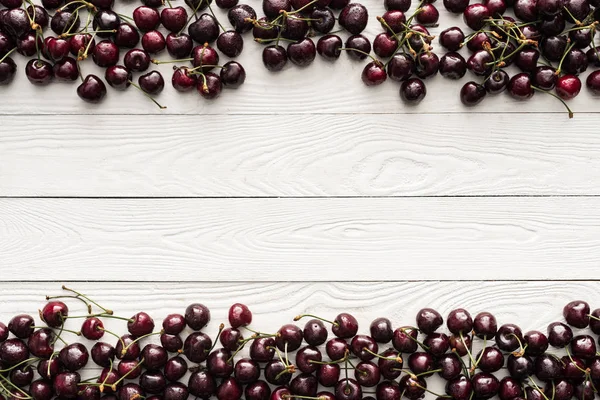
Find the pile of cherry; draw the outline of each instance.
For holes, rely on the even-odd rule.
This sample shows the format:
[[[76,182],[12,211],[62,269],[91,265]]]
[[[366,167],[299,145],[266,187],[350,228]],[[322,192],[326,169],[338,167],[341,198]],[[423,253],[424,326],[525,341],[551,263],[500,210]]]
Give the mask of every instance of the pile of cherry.
[[[578,76],[590,66],[600,67],[600,59],[594,38],[600,14],[600,0],[485,0],[481,3],[469,4],[469,0],[443,0],[444,8],[453,13],[462,13],[466,25],[472,30],[465,34],[460,27],[449,27],[438,36],[439,44],[447,52],[440,57],[434,52],[434,39],[427,27],[437,26],[439,14],[433,0],[422,0],[410,16],[411,0],[383,0],[387,13],[377,17],[383,31],[371,40],[362,34],[369,19],[367,7],[349,0],[262,0],[263,17],[259,17],[254,8],[237,0],[214,0],[216,6],[226,10],[231,29],[227,29],[215,16],[210,0],[185,0],[187,7],[172,5],[169,0],[146,0],[128,16],[113,11],[114,0],[64,0],[42,0],[41,7],[30,0],[0,0],[5,8],[0,10],[0,85],[10,83],[18,69],[11,55],[15,51],[32,59],[25,65],[25,75],[34,85],[46,85],[53,81],[82,81],[77,90],[79,97],[90,102],[100,102],[108,91],[101,77],[82,73],[82,62],[88,58],[105,70],[104,80],[115,89],[124,90],[132,85],[140,89],[158,105],[152,96],[161,92],[165,84],[162,74],[155,70],[148,72],[152,64],[174,62],[172,85],[178,91],[197,90],[204,99],[216,98],[224,87],[236,88],[245,82],[246,72],[241,64],[232,60],[219,65],[220,54],[233,59],[243,51],[245,33],[252,32],[255,41],[263,44],[262,61],[269,71],[281,71],[289,62],[301,67],[311,64],[317,54],[330,61],[338,59],[343,50],[356,61],[371,58],[361,74],[365,85],[379,85],[388,78],[400,82],[400,95],[406,102],[417,103],[427,95],[424,80],[439,73],[449,79],[461,79],[469,70],[478,78],[463,85],[459,96],[465,105],[475,105],[486,97],[506,90],[512,97],[522,100],[531,98],[536,91],[549,93],[563,102],[578,95],[583,84]],[[593,94],[600,94],[600,70],[587,75],[586,84]],[[457,51],[465,45],[471,53],[467,60]],[[521,71],[510,76],[505,69],[514,64]],[[161,59],[165,50],[174,60]],[[134,84],[133,73],[143,73]],[[339,36],[339,32],[346,32],[346,41]],[[126,51],[120,64],[120,50]]]
[[[493,314],[482,311],[473,318],[466,309],[453,309],[446,318],[447,334],[442,331],[444,319],[435,309],[425,308],[416,314],[416,325],[393,328],[389,319],[382,317],[371,322],[368,335],[358,333],[359,325],[354,316],[345,312],[330,320],[311,315],[299,315],[293,321],[305,320],[304,326],[291,323],[280,327],[274,333],[251,330],[252,313],[246,305],[237,303],[229,307],[228,326],[220,324],[217,337],[212,338],[202,331],[211,320],[210,309],[199,303],[190,304],[183,314],[169,314],[159,330],[150,315],[141,311],[128,318],[116,315],[81,293],[63,286],[69,295],[50,297],[39,313],[43,324],[37,326],[31,315],[16,315],[5,325],[0,322],[0,395],[11,400],[75,399],[80,400],[185,400],[189,398],[228,400],[281,400],[302,399],[325,400],[379,400],[422,399],[429,391],[440,399],[483,400],[497,396],[502,400],[594,400],[600,384],[600,359],[594,337],[576,330],[587,328],[596,334],[600,334],[600,308],[592,312],[585,301],[572,301],[562,309],[566,324],[559,321],[548,324],[547,333],[536,331],[523,332],[517,325],[508,323],[499,326]],[[437,394],[428,388],[427,380],[435,374],[446,381],[445,394]],[[116,333],[105,328],[104,322],[110,318],[124,321],[128,334]],[[84,302],[86,312],[74,316],[62,300],[68,299]],[[84,379],[81,373],[92,364],[99,366],[99,376]],[[81,335],[94,343],[90,349],[76,339]],[[155,335],[160,337],[160,345],[147,342]],[[79,332],[66,328],[77,323]],[[561,349],[566,355],[556,355]]]

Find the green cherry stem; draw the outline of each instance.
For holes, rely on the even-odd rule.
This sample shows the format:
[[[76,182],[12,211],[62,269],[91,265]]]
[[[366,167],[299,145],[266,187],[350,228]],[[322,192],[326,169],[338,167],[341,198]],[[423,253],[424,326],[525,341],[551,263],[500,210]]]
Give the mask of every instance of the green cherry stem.
[[[330,323],[332,325],[338,327],[339,325],[337,322],[325,319],[321,317],[311,314],[302,314],[297,316],[292,320],[297,321],[303,318],[308,317],[315,318],[324,322]]]
[[[87,296],[79,292],[67,287],[63,285],[62,289],[70,292],[84,299],[93,304],[102,310],[105,314],[112,315],[113,311],[109,309],[105,308]]]

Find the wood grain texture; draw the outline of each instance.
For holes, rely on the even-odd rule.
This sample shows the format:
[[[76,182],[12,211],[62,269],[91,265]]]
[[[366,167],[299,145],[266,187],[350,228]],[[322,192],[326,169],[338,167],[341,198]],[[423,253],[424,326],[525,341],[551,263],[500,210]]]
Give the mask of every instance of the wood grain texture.
[[[466,118],[462,115],[444,115],[444,128],[423,123],[421,118],[405,117],[400,125],[397,117],[390,115],[366,116],[314,116],[301,122],[294,116],[229,116],[226,121],[220,116],[152,116],[142,119],[133,119],[129,116],[65,117],[4,117],[5,129],[0,134],[0,195],[9,196],[323,196],[552,195],[600,195],[600,143],[593,114],[579,116],[583,129],[570,130],[570,122],[559,115],[545,116],[540,124],[531,124],[531,115],[517,115],[507,121],[502,115],[487,114]],[[65,126],[60,131],[44,127],[61,125]]]
[[[251,35],[245,35],[245,49],[238,59],[244,66],[248,74],[246,82],[239,90],[225,90],[220,99],[211,102],[203,99],[195,92],[183,94],[177,92],[171,87],[172,65],[166,64],[155,67],[165,76],[166,88],[158,97],[159,101],[169,108],[162,111],[133,88],[125,92],[110,90],[104,102],[99,105],[85,104],[76,94],[76,84],[55,84],[41,88],[31,85],[23,74],[27,59],[15,56],[19,69],[13,84],[0,88],[0,114],[34,115],[39,114],[184,114],[205,114],[340,113],[397,113],[401,114],[468,113],[475,115],[482,112],[516,113],[531,112],[560,113],[566,121],[567,115],[561,103],[550,96],[537,93],[532,101],[522,102],[513,100],[506,94],[487,97],[483,103],[474,108],[468,108],[462,105],[459,99],[459,91],[463,84],[470,80],[480,81],[479,77],[469,73],[459,81],[452,81],[438,76],[427,80],[428,95],[422,103],[416,107],[405,105],[399,97],[399,84],[390,80],[375,88],[368,88],[361,81],[360,75],[366,62],[351,61],[345,53],[335,64],[325,61],[318,57],[307,69],[289,66],[281,73],[270,73],[263,67],[261,59],[262,45],[253,42]],[[365,2],[371,15],[365,33],[371,40],[383,30],[374,17],[384,14],[383,1],[370,0]],[[599,101],[584,88],[579,96],[570,103],[575,112],[597,112]],[[440,6],[440,27],[430,29],[434,36],[449,26],[460,26],[467,34],[470,30],[464,25],[461,15],[452,15]],[[82,67],[84,74],[93,73],[103,77],[104,72],[89,59]],[[125,2],[118,5],[118,11],[130,15],[137,2]],[[435,39],[434,49],[440,57],[445,53]],[[227,24],[227,18],[221,10],[217,10],[220,21]],[[582,126],[576,119],[571,125],[575,130]],[[165,60],[170,57],[164,52],[156,57]],[[260,10],[260,2],[248,2]],[[443,124],[443,118],[433,119]],[[413,1],[413,10],[417,5],[418,1]],[[509,69],[512,75],[516,69]],[[586,73],[581,76],[584,82]],[[348,35],[342,33],[344,40]],[[468,55],[465,48],[463,55]]]
[[[395,280],[548,279],[598,279],[600,250],[600,197],[518,198],[479,198],[467,198],[244,199],[0,199],[0,264],[11,271],[3,280],[129,279],[132,272],[140,280],[270,281],[293,280],[316,281],[339,280],[367,281],[382,278]]]

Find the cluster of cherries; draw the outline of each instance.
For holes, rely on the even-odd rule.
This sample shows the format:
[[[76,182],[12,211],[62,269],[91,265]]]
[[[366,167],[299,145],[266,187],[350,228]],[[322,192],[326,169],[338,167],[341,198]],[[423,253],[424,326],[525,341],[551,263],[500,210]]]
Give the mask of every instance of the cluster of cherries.
[[[145,4],[135,9],[131,17],[113,11],[114,0],[46,0],[37,6],[30,0],[0,0],[5,9],[0,10],[0,84],[10,83],[16,71],[16,64],[10,56],[13,51],[32,58],[25,67],[26,76],[35,85],[46,85],[54,79],[61,81],[83,80],[76,91],[83,100],[99,102],[106,95],[106,86],[101,78],[92,74],[83,77],[79,63],[90,56],[97,65],[106,69],[104,79],[113,88],[123,90],[133,84],[150,97],[162,91],[165,82],[159,71],[147,71],[153,63],[190,63],[174,66],[172,85],[179,91],[197,90],[203,97],[211,99],[218,96],[224,87],[237,87],[244,82],[246,75],[243,66],[234,60],[219,66],[219,52],[232,60],[242,52],[245,32],[252,32],[255,41],[264,44],[262,59],[267,70],[280,72],[289,62],[302,67],[307,66],[319,55],[330,61],[336,60],[344,50],[356,60],[371,59],[362,72],[362,81],[369,86],[382,84],[388,78],[401,82],[400,95],[406,102],[417,103],[426,96],[425,79],[439,73],[448,79],[461,79],[469,70],[480,78],[464,84],[460,92],[461,101],[467,105],[477,104],[488,94],[494,94],[507,90],[512,97],[522,100],[530,98],[537,91],[549,93],[563,102],[578,95],[582,85],[578,75],[591,66],[600,67],[599,48],[594,46],[594,38],[600,15],[600,0],[491,0],[470,4],[469,0],[442,0],[448,12],[462,14],[470,31],[466,35],[460,27],[446,28],[439,36],[439,45],[449,52],[440,57],[433,51],[433,39],[427,28],[438,25],[439,13],[432,0],[421,0],[410,17],[411,0],[384,0],[386,12],[377,18],[384,31],[371,40],[362,34],[370,18],[366,6],[346,0],[262,0],[263,17],[258,17],[254,8],[237,0],[214,0],[216,6],[226,10],[231,29],[226,29],[217,19],[211,7],[212,0],[184,0],[190,11],[182,6],[172,6],[168,0],[141,0]],[[600,71],[594,71],[586,78],[587,87],[595,94],[600,94]],[[159,60],[152,57],[166,49],[173,60]],[[505,68],[514,64],[521,72],[509,76]],[[471,53],[467,60],[457,51],[466,46]],[[337,34],[342,30],[350,35],[345,41]],[[132,73],[143,73],[134,84]],[[127,50],[120,65],[120,49]],[[506,15],[510,7],[516,18]],[[43,33],[49,25],[53,35]]]
[[[443,318],[435,309],[424,308],[416,315],[416,325],[393,328],[389,318],[376,318],[370,325],[368,335],[358,333],[359,323],[350,313],[340,313],[333,321],[310,315],[299,315],[293,321],[307,320],[303,325],[285,324],[272,334],[250,329],[252,314],[246,305],[237,303],[229,307],[229,327],[221,324],[214,340],[202,331],[212,319],[209,309],[200,303],[189,304],[184,313],[165,316],[159,331],[150,315],[142,311],[129,318],[119,317],[81,293],[63,286],[70,295],[50,297],[39,313],[45,326],[36,326],[32,315],[16,315],[5,325],[0,323],[0,396],[10,400],[186,400],[190,398],[229,400],[288,400],[297,399],[320,400],[419,400],[429,391],[441,400],[484,400],[497,396],[502,400],[594,400],[600,383],[600,360],[594,337],[576,330],[587,328],[596,334],[600,334],[600,308],[592,312],[585,301],[572,301],[562,309],[566,323],[557,321],[548,325],[547,332],[533,331],[524,332],[515,324],[498,325],[493,313],[482,312],[473,317],[464,309],[453,309],[445,319],[449,334],[442,332]],[[80,299],[86,305],[87,315],[70,315],[68,307],[60,298]],[[120,335],[106,329],[103,320],[116,317],[126,323],[128,333]],[[437,394],[427,387],[427,379],[436,374],[446,381],[445,394]],[[90,354],[92,362],[102,368],[99,376],[84,380],[80,374],[89,362]],[[81,341],[68,343],[63,336],[80,335],[94,343],[89,351]],[[82,320],[80,331],[66,329],[65,321]],[[152,335],[159,335],[161,344],[144,343]],[[249,346],[248,356],[243,358],[239,352]],[[504,369],[509,373],[500,379],[495,375]],[[562,357],[553,353],[559,349],[567,353]]]

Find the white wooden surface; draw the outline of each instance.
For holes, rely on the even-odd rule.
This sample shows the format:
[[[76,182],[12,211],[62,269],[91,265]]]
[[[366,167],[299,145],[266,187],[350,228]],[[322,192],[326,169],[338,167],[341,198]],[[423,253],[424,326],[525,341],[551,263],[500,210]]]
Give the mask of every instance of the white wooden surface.
[[[516,102],[503,95],[488,98],[476,108],[464,108],[457,99],[461,83],[437,77],[427,82],[428,96],[419,106],[408,107],[399,100],[397,83],[387,82],[378,88],[366,88],[359,80],[363,65],[343,57],[334,64],[318,60],[306,69],[291,67],[278,74],[268,73],[260,63],[260,46],[247,38],[241,60],[249,74],[245,85],[238,90],[227,90],[216,102],[203,101],[196,93],[178,94],[168,85],[158,99],[169,108],[162,112],[133,89],[121,94],[112,90],[101,105],[86,105],[75,95],[75,85],[55,84],[42,89],[29,84],[23,75],[24,59],[17,58],[20,70],[14,84],[0,89],[0,281],[19,281],[92,279],[96,280],[291,281],[316,281],[540,279],[600,279],[600,183],[598,109],[600,102],[585,91],[571,103],[576,118],[569,120],[559,102],[549,96],[537,95],[530,102]],[[372,18],[366,33],[371,37],[381,30],[374,17],[383,13],[382,1],[367,1]],[[463,25],[461,18],[442,11],[440,26]],[[89,61],[83,72],[100,72]],[[137,5],[128,1],[121,10],[126,13]],[[168,84],[171,65],[162,66]],[[36,283],[22,284],[37,292]],[[18,288],[9,284],[6,295]]]

